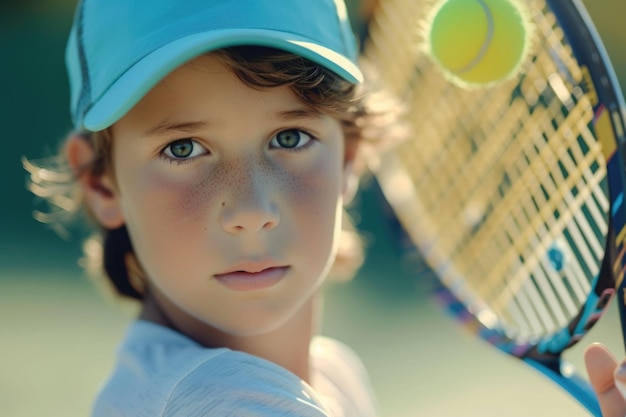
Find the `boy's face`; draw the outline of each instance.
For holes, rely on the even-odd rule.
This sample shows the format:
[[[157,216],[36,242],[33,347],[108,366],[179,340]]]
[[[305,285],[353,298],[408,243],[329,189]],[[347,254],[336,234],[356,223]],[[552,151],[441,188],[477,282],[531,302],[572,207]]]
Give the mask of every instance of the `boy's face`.
[[[231,334],[242,335],[268,331],[289,319],[316,291],[333,261],[340,223],[345,183],[350,164],[344,159],[344,138],[339,122],[331,117],[314,112],[302,104],[287,86],[258,91],[245,85],[213,56],[207,54],[177,69],[149,92],[147,96],[113,127],[113,165],[117,184],[112,196],[129,231],[135,252],[153,287],[179,313]]]

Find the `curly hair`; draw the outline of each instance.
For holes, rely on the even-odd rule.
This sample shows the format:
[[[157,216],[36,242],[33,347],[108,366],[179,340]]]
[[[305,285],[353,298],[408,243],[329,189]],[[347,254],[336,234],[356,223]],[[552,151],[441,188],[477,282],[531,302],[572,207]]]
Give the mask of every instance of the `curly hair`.
[[[396,129],[399,124],[392,122],[400,113],[392,100],[382,98],[382,94],[366,93],[364,85],[352,85],[330,71],[302,57],[273,48],[241,46],[222,49],[210,53],[219,58],[244,83],[251,88],[263,89],[287,85],[304,104],[340,120],[346,141],[357,141],[374,144],[384,137],[386,141],[393,140],[402,129]],[[91,274],[120,296],[138,300],[143,299],[146,280],[142,269],[134,255],[132,243],[124,226],[114,230],[103,228],[95,222],[84,202],[77,178],[86,173],[97,176],[109,174],[116,180],[112,167],[112,148],[113,138],[109,128],[98,132],[82,131],[77,133],[90,143],[94,150],[94,159],[76,173],[72,170],[62,152],[57,156],[38,161],[23,160],[24,167],[30,174],[30,191],[47,201],[50,207],[49,212],[35,212],[36,219],[49,224],[59,232],[80,213],[84,213],[94,226],[94,233],[85,240],[84,249],[87,261],[85,265]],[[344,210],[343,229],[339,249],[331,275],[339,279],[349,279],[363,262],[362,242],[355,230],[349,217]]]

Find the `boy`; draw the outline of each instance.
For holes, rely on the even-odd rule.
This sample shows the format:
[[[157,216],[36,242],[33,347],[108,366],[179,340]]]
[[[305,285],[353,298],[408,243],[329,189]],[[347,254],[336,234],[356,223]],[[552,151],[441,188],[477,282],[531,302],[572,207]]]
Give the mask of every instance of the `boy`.
[[[118,362],[94,404],[93,416],[374,416],[374,401],[364,369],[354,353],[336,341],[316,336],[320,288],[337,259],[345,259],[340,243],[343,205],[354,189],[354,165],[365,127],[372,127],[359,86],[363,75],[356,64],[357,47],[341,0],[294,0],[284,3],[255,0],[161,0],[155,3],[144,0],[86,0],[78,7],[66,54],[71,90],[71,109],[77,132],[67,139],[63,155],[78,184],[79,194],[59,192],[49,201],[56,205],[60,193],[82,203],[97,225],[102,247],[102,268],[118,294],[141,301],[140,317],[132,323],[118,353]],[[58,186],[75,190],[72,182]]]

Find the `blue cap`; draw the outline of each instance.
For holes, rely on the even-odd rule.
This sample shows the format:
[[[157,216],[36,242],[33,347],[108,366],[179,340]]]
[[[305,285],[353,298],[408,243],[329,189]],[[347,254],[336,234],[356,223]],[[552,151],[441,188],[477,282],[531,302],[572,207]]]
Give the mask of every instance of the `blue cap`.
[[[105,129],[121,118],[160,80],[184,62],[209,51],[231,46],[250,45],[273,47],[302,56],[334,72],[349,82],[357,84],[362,81],[362,74],[357,65],[357,44],[351,28],[343,0],[83,0],[77,9],[66,52],[66,62],[70,81],[72,118],[76,127],[94,131]]]

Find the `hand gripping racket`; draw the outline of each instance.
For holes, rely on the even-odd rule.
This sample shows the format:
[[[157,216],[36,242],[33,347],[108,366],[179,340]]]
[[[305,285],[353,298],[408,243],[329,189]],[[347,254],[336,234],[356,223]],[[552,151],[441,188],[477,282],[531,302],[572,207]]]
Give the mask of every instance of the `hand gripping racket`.
[[[624,104],[614,72],[588,14],[579,0],[525,0],[536,31],[531,53],[517,78],[489,88],[466,90],[447,82],[441,71],[417,46],[422,40],[417,25],[429,13],[429,0],[381,0],[373,16],[363,56],[377,69],[381,82],[404,102],[408,109],[412,137],[382,154],[371,165],[378,182],[406,232],[443,284],[437,294],[451,312],[481,338],[545,374],[579,400],[594,416],[602,415],[591,387],[561,359],[562,352],[582,338],[601,315],[617,290],[620,313],[624,319],[624,258],[626,234]]]

